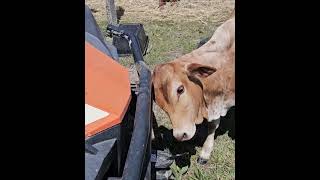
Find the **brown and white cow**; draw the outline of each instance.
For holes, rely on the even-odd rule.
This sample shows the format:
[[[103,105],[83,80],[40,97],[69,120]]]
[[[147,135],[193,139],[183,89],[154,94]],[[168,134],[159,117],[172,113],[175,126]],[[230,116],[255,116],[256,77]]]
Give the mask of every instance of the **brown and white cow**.
[[[157,65],[154,70],[152,79],[154,89],[155,101],[168,115],[171,121],[173,129],[173,135],[177,140],[182,141],[188,140],[192,138],[196,131],[196,124],[202,123],[205,117],[210,122],[209,130],[209,134],[203,146],[198,159],[198,163],[203,164],[207,162],[213,149],[215,130],[218,128],[221,116],[225,116],[229,108],[235,105],[235,19],[234,16],[218,27],[210,40],[205,44],[192,52],[167,63]]]

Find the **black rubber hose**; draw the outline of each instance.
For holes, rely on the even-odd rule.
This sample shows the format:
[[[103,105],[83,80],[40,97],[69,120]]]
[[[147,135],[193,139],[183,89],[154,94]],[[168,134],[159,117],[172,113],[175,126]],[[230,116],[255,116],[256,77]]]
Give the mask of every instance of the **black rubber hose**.
[[[151,151],[150,139],[151,137],[151,120],[152,122],[151,113],[152,102],[151,99],[151,72],[145,64],[143,58],[140,45],[137,37],[133,33],[120,30],[118,26],[108,25],[107,30],[111,31],[111,32],[127,39],[131,48],[136,66],[139,74],[139,84],[136,107],[135,115],[134,126],[133,132],[127,157],[124,168],[122,179],[125,180],[139,180],[144,178],[145,172],[147,168],[144,167],[150,159],[146,158]]]

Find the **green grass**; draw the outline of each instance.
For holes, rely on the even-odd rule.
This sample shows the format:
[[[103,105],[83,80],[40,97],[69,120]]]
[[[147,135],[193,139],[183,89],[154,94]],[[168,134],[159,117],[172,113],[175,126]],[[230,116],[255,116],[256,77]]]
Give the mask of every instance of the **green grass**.
[[[198,165],[196,162],[200,148],[198,148],[197,153],[196,155],[192,157],[192,161],[190,169],[192,169],[191,173],[190,170],[186,176],[186,177],[190,178],[191,177],[195,177],[196,170],[199,168],[200,170],[204,175],[204,177],[208,177],[210,179],[215,179],[228,180],[235,179],[235,153],[234,155],[235,150],[234,141],[231,140],[226,133],[226,134],[217,137],[215,141],[214,151],[213,152],[211,158],[208,163],[204,166]]]
[[[171,22],[146,22],[143,24],[146,32],[150,39],[148,52],[144,59],[152,70],[156,64],[170,61],[177,57],[178,57],[191,51],[197,47],[197,45],[201,38],[211,36],[213,32],[214,26],[204,26],[199,22],[188,23],[186,22],[179,24]],[[122,58],[120,62],[124,65],[128,65],[133,60],[130,58]],[[101,27],[105,30],[104,22],[100,22]]]
[[[201,38],[204,38],[212,35],[216,27],[220,25],[212,23],[218,21],[209,19],[207,25],[200,22],[188,22],[174,23],[170,21],[163,22],[155,21],[147,21],[143,23],[145,30],[150,39],[148,54],[144,58],[144,59],[152,71],[156,64],[170,61],[182,55],[190,52],[197,47],[197,45]],[[228,180],[235,179],[235,157],[234,153],[235,151],[234,140],[231,140],[226,133],[226,134],[217,137],[215,141],[214,150],[211,156],[211,158],[206,165],[198,165],[196,162],[201,147],[196,147],[197,153],[191,156],[191,164],[186,173],[182,177],[181,179],[197,179]],[[155,106],[154,110],[158,124],[166,127],[170,129],[171,127],[170,122],[167,116],[159,107]],[[128,66],[134,63],[131,57],[120,58],[121,64]],[[106,22],[98,22],[104,32]],[[122,21],[122,23],[135,21],[133,19],[127,18]]]

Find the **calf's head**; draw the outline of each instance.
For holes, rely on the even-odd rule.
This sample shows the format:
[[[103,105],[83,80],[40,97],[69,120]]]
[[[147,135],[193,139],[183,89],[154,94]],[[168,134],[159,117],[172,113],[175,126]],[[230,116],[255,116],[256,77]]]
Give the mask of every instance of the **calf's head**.
[[[203,80],[216,71],[216,69],[212,67],[204,65],[193,63],[172,62],[168,63],[162,64],[156,66],[153,73],[152,80],[153,84],[155,101],[168,115],[171,121],[173,129],[173,136],[179,141],[183,141],[191,139],[194,135],[196,131],[196,124],[202,123],[204,117],[207,117],[207,112],[203,94]]]

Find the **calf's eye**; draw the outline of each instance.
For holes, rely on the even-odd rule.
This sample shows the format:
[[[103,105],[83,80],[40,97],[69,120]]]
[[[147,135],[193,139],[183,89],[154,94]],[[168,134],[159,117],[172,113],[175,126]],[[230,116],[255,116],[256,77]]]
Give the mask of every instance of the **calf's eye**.
[[[180,86],[179,86],[177,90],[177,94],[180,95],[184,92],[184,86],[182,85]]]

